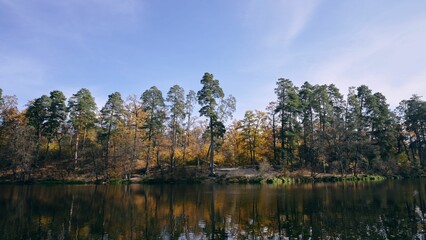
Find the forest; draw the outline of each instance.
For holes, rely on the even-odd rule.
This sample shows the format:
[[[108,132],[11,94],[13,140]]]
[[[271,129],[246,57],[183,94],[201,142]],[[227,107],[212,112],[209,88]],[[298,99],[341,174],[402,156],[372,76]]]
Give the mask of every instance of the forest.
[[[83,88],[67,99],[61,90],[56,90],[29,101],[24,109],[19,110],[17,96],[5,94],[0,87],[0,167],[3,177],[18,180],[26,180],[36,177],[56,173],[60,175],[72,174],[84,177],[93,176],[96,180],[129,179],[133,173],[148,174],[153,171],[170,171],[191,166],[209,170],[210,175],[214,175],[214,168],[219,167],[243,166],[256,167],[263,164],[282,172],[307,171],[314,173],[327,173],[339,175],[378,174],[386,176],[397,175],[406,176],[421,175],[426,166],[426,102],[416,95],[401,101],[395,109],[391,109],[384,95],[379,92],[375,93],[367,86],[350,87],[345,97],[335,85],[313,85],[308,82],[296,87],[290,79],[278,78],[274,91],[277,98],[262,110],[250,110],[245,112],[243,119],[233,119],[237,100],[231,95],[225,95],[219,81],[211,73],[205,73],[200,82],[200,90],[185,91],[180,85],[173,85],[165,95],[154,85],[139,95],[132,95],[125,98],[118,92],[111,93],[104,106],[98,106],[89,89]]]

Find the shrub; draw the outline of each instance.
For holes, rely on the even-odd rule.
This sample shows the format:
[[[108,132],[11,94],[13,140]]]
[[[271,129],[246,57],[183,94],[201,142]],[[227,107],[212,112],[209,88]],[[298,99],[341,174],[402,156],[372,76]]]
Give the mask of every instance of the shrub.
[[[271,173],[272,168],[268,160],[263,160],[263,161],[259,163],[259,171],[261,175],[264,175],[269,173],[270,171]]]

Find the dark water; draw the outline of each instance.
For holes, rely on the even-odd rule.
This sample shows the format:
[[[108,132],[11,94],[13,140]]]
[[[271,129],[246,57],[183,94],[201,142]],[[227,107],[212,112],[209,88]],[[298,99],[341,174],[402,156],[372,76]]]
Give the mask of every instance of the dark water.
[[[283,186],[251,185],[151,185],[75,186],[18,186],[0,185],[0,239],[425,239],[425,218],[426,180],[412,180],[410,181],[388,181],[377,183],[357,183],[311,184]]]

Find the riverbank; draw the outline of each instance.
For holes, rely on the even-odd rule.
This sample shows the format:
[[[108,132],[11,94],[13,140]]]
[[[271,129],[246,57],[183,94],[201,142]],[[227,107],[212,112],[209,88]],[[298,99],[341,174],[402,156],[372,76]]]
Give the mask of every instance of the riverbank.
[[[158,169],[142,174],[141,171],[135,171],[130,178],[126,179],[116,176],[105,177],[88,173],[82,174],[76,174],[72,172],[65,174],[41,174],[36,172],[24,180],[14,178],[12,173],[2,173],[0,176],[0,183],[5,184],[9,183],[18,184],[156,184],[197,183],[234,184],[275,184],[273,185],[319,182],[333,182],[380,181],[391,178],[392,179],[405,178],[401,176],[385,176],[377,175],[359,174],[356,176],[350,175],[314,173],[303,171],[284,172],[272,170],[264,171],[252,167],[248,168],[240,167],[216,168],[214,176],[210,176],[208,169],[190,166],[176,168],[172,171],[168,169]]]
[[[313,182],[342,182],[346,181],[350,182],[359,181],[381,181],[387,179],[387,177],[378,175],[374,175],[360,174],[356,176],[350,175],[322,174],[313,174],[308,172],[298,171],[284,173],[277,171],[271,171],[264,173],[255,168],[249,168],[237,167],[235,168],[217,168],[214,176],[209,176],[208,173],[201,171],[196,174],[185,171],[184,173],[177,171],[173,173],[154,174],[150,176],[138,178],[133,178],[131,182],[152,184],[157,183],[206,183],[229,184],[273,184],[277,185],[284,184],[306,183]],[[403,177],[394,176],[391,178],[401,178]]]

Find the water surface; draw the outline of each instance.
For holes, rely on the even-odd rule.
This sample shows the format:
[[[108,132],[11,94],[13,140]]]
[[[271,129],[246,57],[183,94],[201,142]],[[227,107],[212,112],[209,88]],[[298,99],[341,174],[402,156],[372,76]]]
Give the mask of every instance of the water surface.
[[[340,183],[326,184],[322,183],[280,186],[260,185],[106,185],[55,185],[51,186],[37,185],[22,186],[0,185],[0,239],[265,239],[425,239],[425,204],[426,180],[411,180],[409,181],[387,181],[376,183]]]

